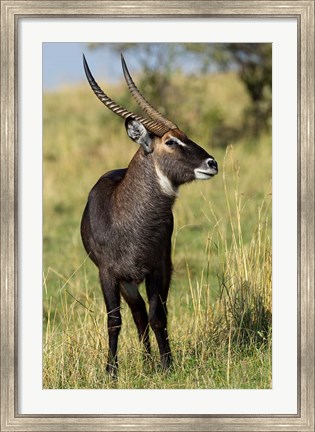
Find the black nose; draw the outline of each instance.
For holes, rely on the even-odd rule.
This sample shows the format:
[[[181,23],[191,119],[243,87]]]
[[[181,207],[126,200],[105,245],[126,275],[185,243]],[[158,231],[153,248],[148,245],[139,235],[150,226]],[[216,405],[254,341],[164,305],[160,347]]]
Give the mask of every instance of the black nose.
[[[209,168],[213,169],[217,171],[218,171],[218,166],[217,162],[213,159],[209,159],[208,162],[208,164]]]

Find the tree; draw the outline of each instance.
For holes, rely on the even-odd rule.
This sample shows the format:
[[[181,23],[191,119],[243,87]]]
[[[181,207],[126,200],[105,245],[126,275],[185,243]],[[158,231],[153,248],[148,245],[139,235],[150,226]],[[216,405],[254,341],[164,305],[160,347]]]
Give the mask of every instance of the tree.
[[[265,130],[270,130],[271,125],[272,103],[272,45],[265,43],[238,43],[216,44],[192,44],[190,43],[185,45],[187,50],[204,57],[203,68],[203,72],[208,72],[214,63],[221,70],[236,70],[247,91],[251,101],[251,105],[249,109],[244,112],[244,119],[240,129],[249,133],[256,135]]]

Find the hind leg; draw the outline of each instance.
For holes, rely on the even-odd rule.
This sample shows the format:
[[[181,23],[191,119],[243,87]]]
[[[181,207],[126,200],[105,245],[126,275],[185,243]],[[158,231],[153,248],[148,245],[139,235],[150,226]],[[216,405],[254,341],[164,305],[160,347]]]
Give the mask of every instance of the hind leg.
[[[109,341],[109,347],[106,371],[113,376],[117,376],[118,366],[117,350],[118,342],[118,338],[121,327],[120,300],[119,286],[117,282],[112,280],[106,273],[100,270],[100,280],[106,306],[107,312],[108,335]]]
[[[121,282],[121,293],[123,297],[129,306],[131,310],[133,317],[135,323],[138,331],[139,340],[143,343],[147,354],[150,354],[151,350],[150,349],[149,332],[148,315],[146,309],[145,303],[142,297],[139,292],[137,284],[123,281],[125,282]]]

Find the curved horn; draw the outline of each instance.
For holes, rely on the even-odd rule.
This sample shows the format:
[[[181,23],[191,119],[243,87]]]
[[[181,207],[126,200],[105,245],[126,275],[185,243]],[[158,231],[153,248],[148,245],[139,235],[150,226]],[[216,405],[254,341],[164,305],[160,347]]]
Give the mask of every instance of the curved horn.
[[[164,135],[169,129],[164,125],[160,123],[144,118],[133,113],[120,106],[104,93],[95,80],[90,70],[85,57],[83,53],[83,61],[85,73],[91,87],[93,91],[100,101],[107,107],[116,114],[125,119],[128,117],[132,117],[133,119],[142,123],[147,129],[149,131],[155,134],[160,137]]]
[[[144,112],[146,112],[150,118],[159,122],[166,126],[170,129],[174,129],[179,128],[175,124],[163,117],[161,113],[149,104],[145,98],[142,95],[136,86],[128,70],[126,63],[122,54],[121,55],[121,59],[124,76],[130,92]]]

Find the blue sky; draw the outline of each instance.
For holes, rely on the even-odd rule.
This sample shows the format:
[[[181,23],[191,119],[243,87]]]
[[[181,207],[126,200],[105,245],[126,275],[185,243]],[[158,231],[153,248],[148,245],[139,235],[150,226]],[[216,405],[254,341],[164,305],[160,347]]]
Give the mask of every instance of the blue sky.
[[[43,91],[52,91],[61,86],[66,86],[86,81],[82,63],[82,54],[84,53],[94,76],[101,81],[114,82],[120,80],[123,76],[121,66],[120,57],[117,51],[111,50],[109,44],[105,45],[101,48],[92,49],[85,43],[47,42],[43,44]],[[175,69],[177,67],[182,67],[184,72],[191,72],[195,70],[199,60],[186,53],[183,54],[172,60],[171,66]],[[150,61],[152,67],[165,66],[170,66],[168,57],[163,57],[163,51],[166,44],[161,44],[160,47],[156,46],[151,46]],[[143,66],[141,63],[141,55],[138,51],[132,53],[128,51],[125,55],[128,66],[133,74]]]
[[[84,53],[93,72],[94,76],[102,77],[100,79],[112,82],[122,79],[122,74],[119,55],[113,53],[109,50],[98,50],[100,49],[91,50],[85,43],[43,43],[43,91],[50,91],[55,90],[61,86],[75,84],[81,82],[85,82],[86,80],[82,64],[82,54]]]

